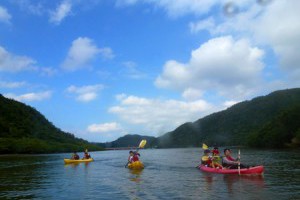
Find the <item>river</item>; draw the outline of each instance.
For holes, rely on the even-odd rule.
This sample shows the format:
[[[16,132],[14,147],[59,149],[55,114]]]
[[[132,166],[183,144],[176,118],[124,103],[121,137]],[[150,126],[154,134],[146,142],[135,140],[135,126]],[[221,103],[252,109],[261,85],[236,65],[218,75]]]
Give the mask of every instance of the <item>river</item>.
[[[120,199],[227,199],[258,200],[279,199],[300,200],[300,150],[271,150],[241,149],[241,159],[244,163],[253,165],[260,164],[265,166],[264,176],[247,176],[210,174],[199,171],[196,167],[203,151],[199,148],[187,148],[185,149],[150,149],[140,150],[141,158],[145,165],[145,169],[141,171],[132,171],[124,167],[129,152],[124,150],[114,151],[90,152],[95,161],[87,164],[75,164],[64,165],[63,158],[69,158],[71,154],[24,155],[6,155],[0,156],[0,199]],[[237,149],[233,149],[233,156],[236,156]]]

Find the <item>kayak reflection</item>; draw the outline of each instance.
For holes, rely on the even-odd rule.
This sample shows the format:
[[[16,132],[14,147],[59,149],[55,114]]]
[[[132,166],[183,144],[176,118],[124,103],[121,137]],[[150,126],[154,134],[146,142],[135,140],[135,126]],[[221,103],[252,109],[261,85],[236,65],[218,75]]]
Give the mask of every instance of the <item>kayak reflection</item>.
[[[132,169],[134,170],[129,170],[130,174],[129,178],[131,181],[139,183],[141,181],[141,177],[143,170],[136,170]]]
[[[250,189],[251,188],[255,190],[253,191],[259,192],[260,189],[264,188],[265,184],[264,177],[262,176],[247,176],[229,175],[224,175],[223,178],[223,180],[225,184],[227,187],[227,191],[230,193],[234,193],[234,192],[236,188],[237,187],[233,185],[239,184],[238,185],[248,186],[244,188],[246,188]]]

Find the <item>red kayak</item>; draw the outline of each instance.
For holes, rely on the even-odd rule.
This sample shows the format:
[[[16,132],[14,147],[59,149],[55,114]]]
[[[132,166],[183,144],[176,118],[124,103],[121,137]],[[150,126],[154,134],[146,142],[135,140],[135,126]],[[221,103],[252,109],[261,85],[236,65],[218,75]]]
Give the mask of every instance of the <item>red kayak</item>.
[[[203,171],[206,172],[222,174],[239,174],[239,170],[237,169],[225,169],[227,168],[219,169],[215,168],[207,167],[203,165],[199,165],[198,168]],[[247,175],[262,175],[264,171],[264,167],[262,166],[257,166],[253,167],[240,169],[240,174]]]

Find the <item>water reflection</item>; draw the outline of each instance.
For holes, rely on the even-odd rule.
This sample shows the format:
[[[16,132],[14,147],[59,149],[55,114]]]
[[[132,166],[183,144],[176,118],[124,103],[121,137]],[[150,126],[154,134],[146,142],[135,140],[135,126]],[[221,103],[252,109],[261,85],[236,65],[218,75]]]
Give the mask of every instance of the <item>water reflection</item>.
[[[68,166],[70,168],[74,168],[78,167],[80,163],[69,163],[64,165],[66,169]]]
[[[227,191],[231,194],[233,194],[236,190],[236,185],[241,186],[243,186],[244,190],[251,189],[255,189],[256,191],[264,188],[265,183],[264,182],[264,177],[262,176],[248,176],[228,175],[224,175],[223,178],[223,180],[225,184],[227,187]],[[239,187],[238,187],[239,189],[241,188]]]
[[[63,160],[67,155],[63,154],[36,156],[0,156],[0,199],[100,199],[221,199],[296,199],[300,194],[299,174],[300,158],[300,151],[264,151],[248,149],[243,151],[245,162],[251,162],[254,158],[265,166],[265,176],[243,176],[205,173],[194,168],[195,163],[189,162],[197,159],[197,153],[199,149],[163,149],[161,150],[146,150],[142,153],[148,166],[143,170],[130,170],[124,167],[124,159],[127,155],[128,151],[111,151],[94,153],[95,162],[64,165]]]
[[[8,157],[1,157],[0,162],[1,160],[0,175],[0,199],[4,198],[25,199],[30,199],[37,197],[31,192],[32,188],[38,189],[42,189],[43,184],[47,183],[47,170],[45,170],[46,164],[49,159],[44,156],[12,156]]]
[[[66,163],[63,165],[67,168],[68,167],[75,168],[81,165],[86,166],[84,167],[88,167],[90,163],[91,162],[86,162],[82,163],[67,163],[66,165]]]
[[[198,187],[202,192],[201,196],[205,198],[227,199],[243,199],[245,195],[249,195],[249,193],[253,193],[254,190],[256,192],[250,195],[259,199],[260,196],[265,196],[266,189],[265,185],[265,181],[263,176],[246,176],[219,174],[214,174],[201,172],[202,177],[200,183]]]
[[[139,183],[141,181],[141,177],[143,170],[129,170],[130,174],[129,179],[130,180],[134,182]]]
[[[212,189],[213,180],[213,176],[208,174],[204,176],[205,180],[205,184],[206,182],[205,186],[205,190],[208,191]]]
[[[141,170],[128,170],[129,172],[129,180],[130,180],[132,184],[129,184],[127,190],[128,188],[130,200],[131,199],[137,200],[140,199],[141,194],[143,190],[142,188],[143,188],[142,184],[143,180],[142,179],[143,169],[139,169]]]

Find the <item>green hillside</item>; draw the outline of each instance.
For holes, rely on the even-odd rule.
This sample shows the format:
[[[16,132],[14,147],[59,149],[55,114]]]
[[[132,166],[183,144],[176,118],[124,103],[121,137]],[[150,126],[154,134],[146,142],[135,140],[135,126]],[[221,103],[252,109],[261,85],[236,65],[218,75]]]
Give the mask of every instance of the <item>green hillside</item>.
[[[299,113],[300,99],[300,88],[290,89],[277,91],[265,96],[255,98],[250,101],[245,101],[237,104],[223,111],[215,113],[200,119],[192,123],[186,123],[180,126],[173,131],[166,134],[158,138],[158,147],[180,147],[199,146],[203,143],[222,145],[246,145],[262,147],[280,148],[286,146],[299,146],[298,142],[300,129],[300,117]]]
[[[4,97],[0,94],[0,153],[50,153],[59,152],[82,151],[86,148],[90,150],[101,150],[102,148],[87,142],[86,140],[76,138],[72,134],[64,132],[57,128],[35,109],[24,104]]]
[[[144,139],[147,140],[147,144],[146,144],[145,148],[149,148],[155,147],[157,138],[149,136],[133,135],[129,134],[122,137],[121,137],[114,141],[105,143],[98,144],[106,148],[126,147],[136,147],[139,145],[140,141]]]

